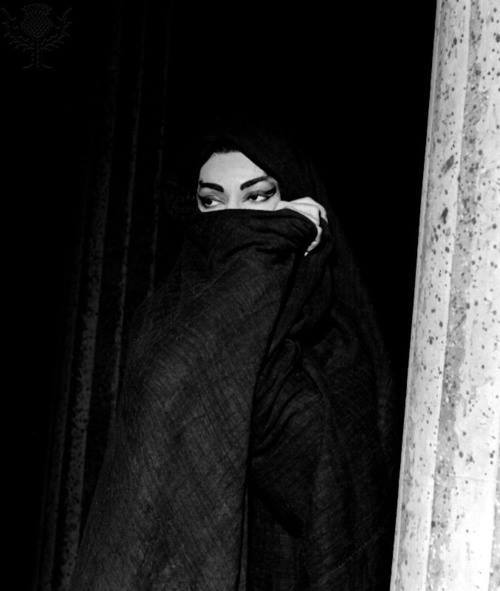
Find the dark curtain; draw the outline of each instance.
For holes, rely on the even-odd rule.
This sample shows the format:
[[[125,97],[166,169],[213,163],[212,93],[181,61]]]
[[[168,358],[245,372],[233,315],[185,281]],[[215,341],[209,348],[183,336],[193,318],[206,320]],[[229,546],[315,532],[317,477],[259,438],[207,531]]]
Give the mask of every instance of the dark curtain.
[[[50,294],[37,296],[39,304],[25,319],[31,330],[37,322],[52,339],[37,342],[38,355],[52,371],[33,398],[27,420],[33,431],[17,463],[36,466],[32,476],[19,481],[26,490],[22,499],[31,519],[27,535],[37,541],[20,547],[26,572],[34,571],[32,588],[38,591],[67,590],[81,534],[103,456],[121,380],[129,322],[135,308],[168,271],[175,255],[178,233],[162,207],[175,179],[175,165],[183,155],[185,137],[208,115],[229,110],[266,114],[292,127],[313,154],[338,204],[337,211],[350,239],[377,310],[393,360],[403,401],[409,340],[420,191],[432,46],[433,1],[413,9],[392,1],[382,6],[323,6],[319,3],[221,3],[157,2],[145,0],[127,5],[118,3],[73,5],[72,37],[53,59],[53,74],[22,72],[16,55],[10,54],[11,79],[21,84],[12,101],[11,110],[19,115],[22,151],[38,172],[35,192],[32,178],[23,195],[43,195],[44,203],[27,204],[45,227],[44,236],[35,223],[24,243],[30,254],[18,262],[18,269],[30,268],[30,285],[51,284]],[[41,271],[37,266],[37,248],[43,261],[56,261]],[[60,12],[68,6],[60,2],[53,7]]]
[[[168,53],[170,47],[171,5],[167,2],[156,5],[149,3],[129,7],[130,13],[115,5],[105,14],[107,37],[102,58],[102,70],[96,72],[92,96],[99,101],[83,103],[87,109],[86,130],[80,129],[85,140],[80,162],[81,210],[79,216],[78,240],[74,245],[73,273],[69,284],[60,385],[51,425],[49,458],[40,538],[37,583],[39,590],[67,589],[72,572],[82,529],[103,456],[121,377],[128,322],[135,308],[155,285],[159,231],[159,206],[163,167],[163,149],[166,129]]]
[[[104,18],[106,36],[100,37],[101,60],[88,78],[73,78],[75,114],[84,118],[74,126],[82,143],[80,147],[79,187],[81,194],[74,220],[75,240],[68,240],[74,258],[67,267],[71,274],[67,286],[59,387],[50,422],[49,448],[38,552],[37,589],[66,589],[72,572],[80,535],[106,444],[108,430],[120,381],[127,324],[134,309],[154,285],[159,228],[159,193],[162,174],[165,125],[170,17],[169,3],[154,6],[146,4],[130,7],[130,14],[116,6],[95,12],[94,17]],[[90,23],[77,14],[77,32],[90,37],[96,26],[84,30]],[[82,82],[93,85],[90,91]]]

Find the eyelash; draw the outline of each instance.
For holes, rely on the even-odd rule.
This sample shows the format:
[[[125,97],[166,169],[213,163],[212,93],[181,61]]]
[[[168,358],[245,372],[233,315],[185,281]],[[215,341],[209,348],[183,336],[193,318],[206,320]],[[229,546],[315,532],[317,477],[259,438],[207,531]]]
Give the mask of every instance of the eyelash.
[[[261,196],[265,197],[264,201],[265,201],[273,196],[276,192],[276,188],[274,188],[267,191],[264,191],[253,193],[247,196],[247,199],[251,199],[253,197]]]
[[[212,199],[214,198],[207,197],[203,197],[198,195],[198,198],[204,208],[209,208],[212,206],[208,204],[206,203],[212,201],[213,201],[217,203],[217,200]]]

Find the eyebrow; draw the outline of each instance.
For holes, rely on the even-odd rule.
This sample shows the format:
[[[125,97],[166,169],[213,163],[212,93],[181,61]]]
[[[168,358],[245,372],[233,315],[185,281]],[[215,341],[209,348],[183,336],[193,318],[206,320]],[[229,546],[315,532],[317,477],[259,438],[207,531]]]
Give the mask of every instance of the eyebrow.
[[[214,183],[199,181],[199,188],[210,188],[219,192],[223,192],[224,190],[222,186]]]
[[[271,178],[267,175],[262,175],[264,176],[257,177],[241,184],[240,189],[242,190],[257,183],[261,181],[268,180]]]
[[[241,184],[240,191],[262,181],[267,181],[272,178],[267,175],[262,175],[264,176],[257,177],[253,179],[248,180]],[[224,192],[224,188],[220,185],[214,183],[206,182],[199,180],[199,188],[209,188],[215,190],[219,192]]]

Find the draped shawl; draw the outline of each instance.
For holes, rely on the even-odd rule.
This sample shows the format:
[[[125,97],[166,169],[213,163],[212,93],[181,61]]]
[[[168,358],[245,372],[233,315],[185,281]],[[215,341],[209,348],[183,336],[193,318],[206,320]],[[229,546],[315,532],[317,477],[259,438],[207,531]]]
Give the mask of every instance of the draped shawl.
[[[365,590],[388,589],[396,458],[391,420],[392,394],[389,367],[371,306],[323,185],[308,159],[280,137],[241,126],[206,136],[191,168],[196,173],[217,142],[228,140],[279,181],[283,200],[309,195],[327,207],[329,222],[324,224],[320,245],[306,257],[304,252],[317,233],[313,222],[289,208],[277,211],[233,210],[196,213],[192,195],[182,204],[185,236],[178,260],[165,281],[138,309],[131,332],[124,380],[110,440],[84,532],[71,591],[254,591]]]

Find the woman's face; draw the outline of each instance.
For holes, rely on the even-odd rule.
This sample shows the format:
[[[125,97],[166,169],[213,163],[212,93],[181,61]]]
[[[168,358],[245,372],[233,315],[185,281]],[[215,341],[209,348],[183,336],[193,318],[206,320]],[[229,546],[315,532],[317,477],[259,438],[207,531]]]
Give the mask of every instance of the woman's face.
[[[201,212],[207,212],[225,209],[250,209],[273,210],[280,201],[280,194],[278,182],[250,160],[243,153],[235,151],[227,153],[214,153],[203,165],[200,170],[197,191],[197,199],[198,207]]]

